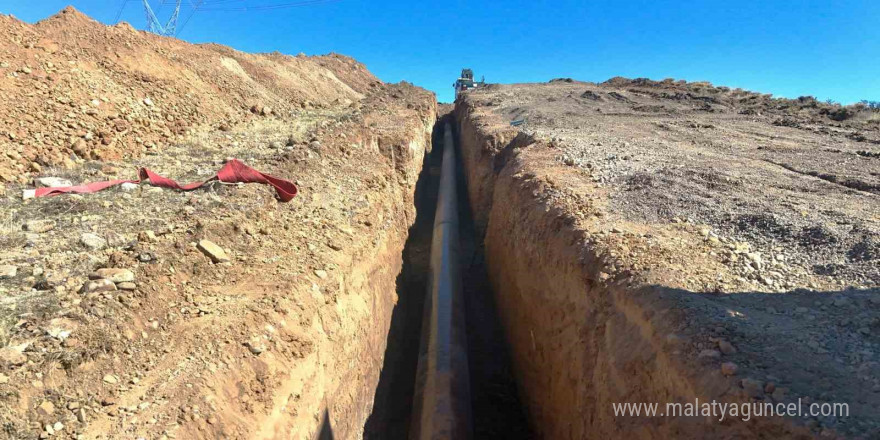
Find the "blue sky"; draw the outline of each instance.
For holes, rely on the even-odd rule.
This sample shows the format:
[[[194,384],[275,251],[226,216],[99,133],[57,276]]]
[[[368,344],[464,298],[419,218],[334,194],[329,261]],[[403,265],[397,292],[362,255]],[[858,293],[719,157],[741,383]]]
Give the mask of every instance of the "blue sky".
[[[471,67],[490,82],[533,82],[561,76],[596,82],[617,76],[700,80],[788,97],[807,95],[849,103],[864,99],[880,100],[880,0],[643,1],[639,0],[553,1],[395,1],[341,0],[335,3],[259,12],[217,11],[196,13],[179,36],[193,42],[219,42],[247,52],[270,52],[321,54],[333,51],[354,56],[384,81],[406,80],[437,92],[441,102],[453,99],[451,85],[462,67]],[[0,11],[32,23],[53,14],[69,4],[100,21],[111,24],[125,0],[0,0]],[[128,0],[121,17],[140,29],[146,25],[140,0]],[[284,4],[295,0],[206,0],[219,6]],[[161,15],[166,17],[171,7],[165,6]],[[156,8],[162,0],[151,0]]]

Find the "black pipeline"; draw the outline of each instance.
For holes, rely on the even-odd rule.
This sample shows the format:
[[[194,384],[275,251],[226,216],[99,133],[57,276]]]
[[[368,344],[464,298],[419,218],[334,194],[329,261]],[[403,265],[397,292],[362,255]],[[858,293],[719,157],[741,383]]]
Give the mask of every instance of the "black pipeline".
[[[445,127],[442,165],[437,207],[433,231],[428,295],[425,308],[414,399],[414,410],[410,433],[411,440],[470,439],[472,430],[464,303],[459,263],[460,251],[455,151],[451,128],[448,123]]]

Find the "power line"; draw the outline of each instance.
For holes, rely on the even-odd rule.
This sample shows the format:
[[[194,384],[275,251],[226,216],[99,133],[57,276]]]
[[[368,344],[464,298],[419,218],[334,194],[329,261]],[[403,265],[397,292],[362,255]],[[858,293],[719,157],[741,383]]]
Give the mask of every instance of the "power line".
[[[209,6],[221,4],[232,3],[249,1],[251,0],[205,0],[205,5]]]
[[[209,5],[221,4],[226,3],[236,2],[247,1],[245,0],[205,0],[204,4],[205,3]]]
[[[183,23],[178,29],[177,31],[177,35],[179,35],[183,30],[186,26],[194,14],[198,11],[199,7],[203,4],[205,0],[197,0],[197,3],[194,5],[192,10]]]
[[[144,7],[148,27],[152,32],[163,35],[179,35],[197,12],[255,12],[276,10],[290,8],[311,6],[330,3],[335,3],[342,0],[308,0],[283,3],[234,6],[230,3],[242,3],[249,0],[187,0],[191,10],[181,25],[177,26],[180,12],[181,0],[161,0],[155,14],[150,7],[148,0],[141,0]],[[176,3],[174,12],[166,25],[162,26],[157,17],[164,5],[172,2]],[[119,23],[124,10],[128,3],[136,0],[122,0],[113,23]]]
[[[156,10],[156,14],[157,16],[161,15],[161,13],[165,5],[173,2],[175,0],[161,0],[161,3],[160,1],[159,6]]]
[[[125,7],[130,0],[122,0],[122,3],[114,20],[114,23],[119,23],[122,13]]]
[[[190,13],[179,27],[177,33],[178,36],[189,22],[196,12],[251,12],[275,10],[287,8],[302,7],[310,6],[328,3],[335,3],[342,0],[309,0],[276,4],[268,4],[249,6],[232,6],[212,7],[210,6],[238,2],[242,2],[247,0],[198,0],[195,5],[190,2],[193,7]]]
[[[289,8],[311,6],[320,4],[335,3],[341,0],[307,0],[309,1],[304,1],[288,3],[268,5],[245,6],[235,7],[207,7],[200,10],[204,12],[218,12],[222,11],[239,12],[261,11],[282,9]]]

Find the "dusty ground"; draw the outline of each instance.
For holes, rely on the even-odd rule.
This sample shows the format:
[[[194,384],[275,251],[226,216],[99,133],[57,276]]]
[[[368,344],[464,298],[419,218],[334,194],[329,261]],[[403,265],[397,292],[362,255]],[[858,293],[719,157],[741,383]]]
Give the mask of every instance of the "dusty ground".
[[[766,437],[804,435],[772,421],[740,425],[708,424],[693,427],[681,421],[617,419],[609,415],[611,401],[663,401],[687,397],[784,402],[849,402],[851,417],[802,419],[794,424],[821,435],[874,436],[880,431],[880,368],[876,335],[880,325],[880,190],[880,115],[867,109],[819,103],[810,98],[787,100],[699,83],[614,79],[600,85],[559,79],[546,84],[494,85],[470,94],[455,107],[469,176],[471,201],[485,229],[490,274],[513,349],[517,372],[540,436],[547,438],[695,435]],[[520,129],[508,125],[508,121],[525,120]]]
[[[188,132],[205,126],[226,129],[237,123],[256,118],[289,117],[293,110],[349,106],[380,83],[363,65],[350,58],[333,54],[317,57],[270,54],[252,55],[214,44],[198,45],[135,30],[126,23],[106,27],[69,7],[56,15],[31,26],[12,17],[0,15],[0,30],[5,37],[0,43],[0,102],[6,103],[0,122],[0,182],[25,182],[28,174],[49,167],[72,167],[80,159],[116,160],[138,156],[151,149],[182,141]]]
[[[816,101],[777,102],[753,93],[727,91],[707,86],[615,81],[600,85],[559,82],[541,86],[501,88],[489,94],[497,111],[510,120],[526,117],[526,131],[555,141],[561,163],[581,169],[607,197],[607,209],[621,220],[651,224],[686,223],[696,226],[716,247],[717,260],[729,268],[734,277],[683,286],[695,290],[735,291],[745,288],[778,291],[799,287],[824,288],[877,286],[880,282],[880,203],[880,113],[868,112],[842,124],[815,114]],[[758,265],[749,256],[760,256]]]
[[[4,141],[1,166],[13,175],[0,200],[0,395],[0,438],[313,438],[319,431],[343,438],[357,438],[370,411],[383,358],[404,241],[415,216],[412,197],[435,117],[434,95],[408,84],[384,85],[351,59],[337,56],[310,58],[247,55],[217,46],[195,46],[134,31],[124,25],[106,28],[70,10],[33,27],[2,16],[3,25],[16,30],[3,44],[17,63],[39,58],[25,74],[18,65],[3,68],[4,133],[18,133]],[[288,204],[279,203],[268,186],[216,184],[187,194],[148,186],[23,201],[21,195],[34,178],[55,177],[80,182],[136,177],[136,167],[143,166],[181,181],[201,180],[213,174],[231,156],[267,173],[296,181],[302,193]],[[197,112],[184,131],[167,137],[154,125],[173,109]],[[41,119],[52,114],[39,109],[45,94],[73,97],[59,117],[80,122],[60,125]],[[169,63],[151,74],[176,74],[160,81],[123,68],[137,66],[139,56]],[[97,132],[126,116],[108,117],[105,111],[132,115],[133,131],[116,131],[106,146]],[[59,41],[60,49],[48,51],[30,43],[38,37],[70,31],[78,37]],[[218,73],[232,64],[235,59],[251,77],[265,71],[274,76],[256,81]],[[221,247],[230,261],[216,263],[197,245],[206,239]],[[84,141],[93,132],[83,156],[69,148],[68,135]],[[53,58],[60,71],[35,74]],[[30,161],[39,163],[38,173],[24,173]],[[83,86],[120,87],[115,92]],[[252,110],[255,101],[273,110]],[[154,103],[146,109],[142,101],[149,95]],[[113,147],[113,155],[92,154]],[[100,268],[118,269],[114,277]],[[102,102],[90,108],[92,95]],[[176,55],[178,49],[196,59]]]

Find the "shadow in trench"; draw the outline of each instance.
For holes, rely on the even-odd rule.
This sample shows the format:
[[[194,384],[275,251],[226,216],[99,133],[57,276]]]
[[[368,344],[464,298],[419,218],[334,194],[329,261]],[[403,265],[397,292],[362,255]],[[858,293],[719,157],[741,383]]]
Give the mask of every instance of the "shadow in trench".
[[[398,302],[393,310],[382,370],[374,399],[373,410],[364,427],[363,438],[370,440],[383,440],[406,439],[408,435],[421,335],[421,328],[427,284],[434,214],[436,207],[439,170],[442,161],[443,125],[448,118],[444,118],[437,121],[432,136],[433,151],[426,155],[415,191],[416,219],[410,231],[403,253],[403,268],[397,279]]]
[[[317,440],[334,440],[334,436],[333,431],[332,424],[329,417],[329,412],[325,409],[322,421],[321,428],[317,436]]]
[[[507,339],[497,311],[494,294],[488,278],[485,264],[483,239],[477,230],[468,198],[466,177],[461,159],[462,154],[458,154],[457,177],[460,220],[461,266],[466,309],[467,335],[473,427],[475,439],[492,439],[521,440],[534,438],[523,403],[520,399],[515,378]],[[456,145],[459,145],[456,132]]]

